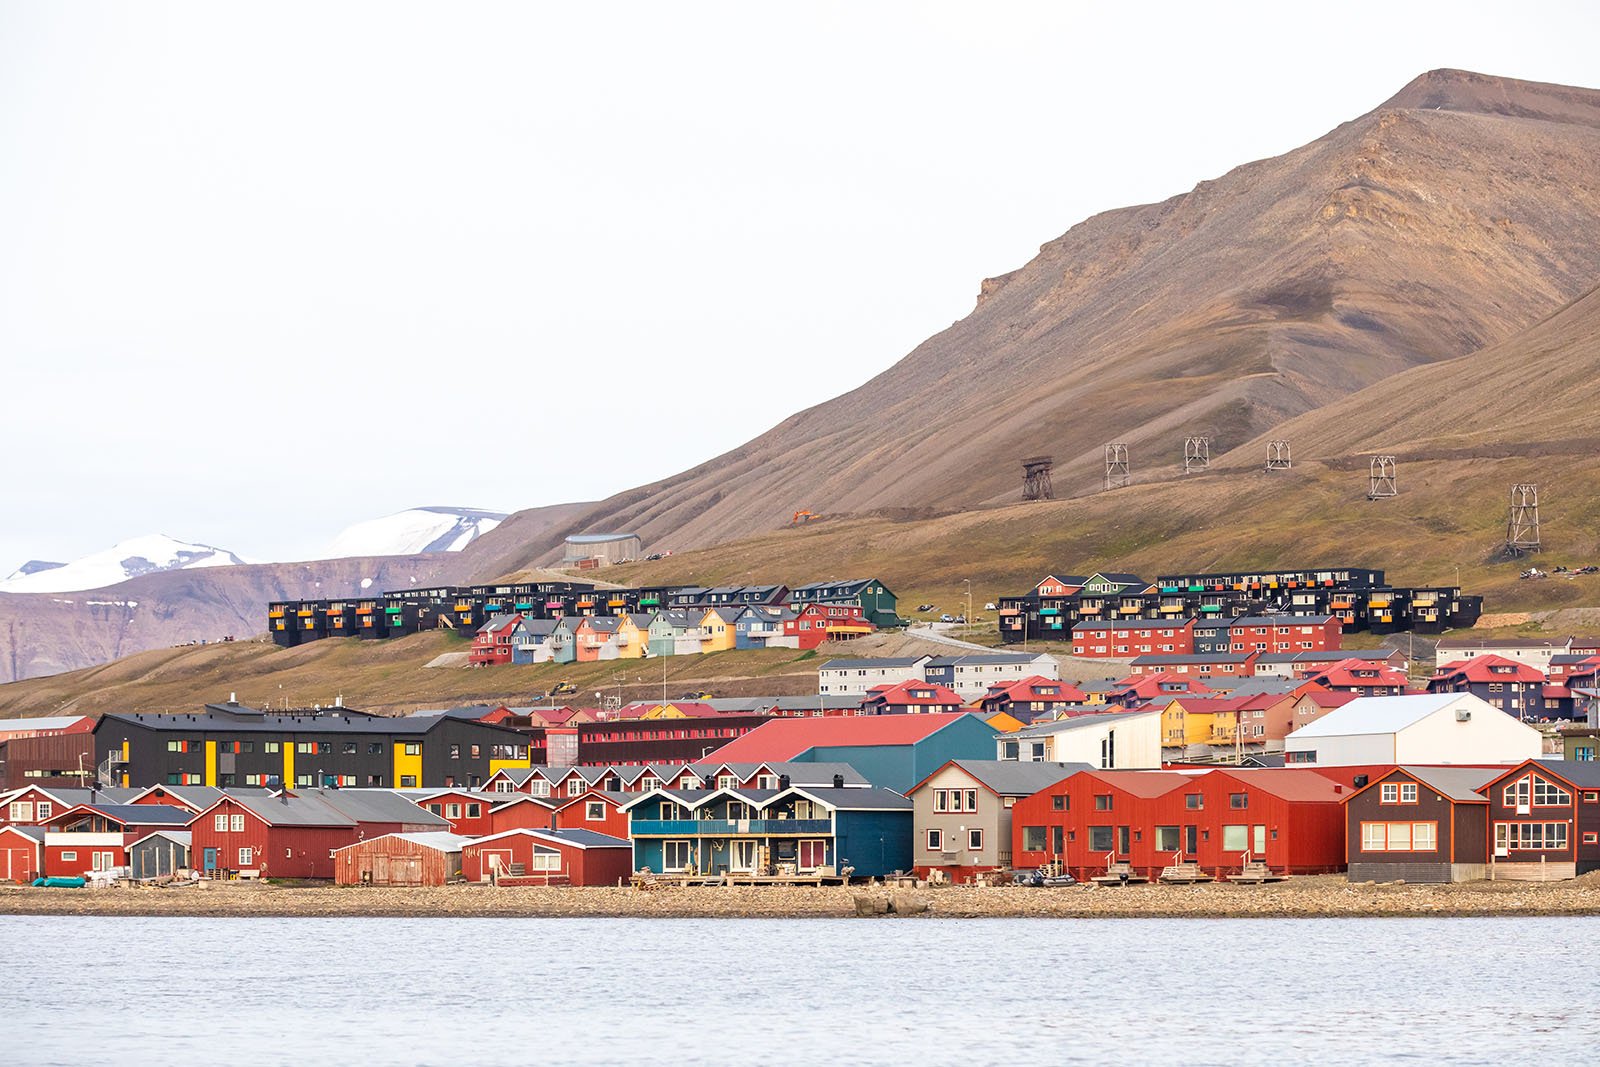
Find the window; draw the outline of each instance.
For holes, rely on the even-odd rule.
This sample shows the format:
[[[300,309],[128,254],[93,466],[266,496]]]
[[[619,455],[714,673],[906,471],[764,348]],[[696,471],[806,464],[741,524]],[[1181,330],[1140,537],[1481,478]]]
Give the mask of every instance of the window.
[[[37,805],[37,818],[41,821],[47,820],[53,815],[53,803],[40,801]]]
[[[1109,794],[1096,794],[1094,798],[1094,809],[1097,811],[1108,811],[1113,809],[1113,796]]]
[[[241,868],[248,867],[252,865],[254,857],[254,850],[250,847],[241,847],[238,851],[238,863]]]
[[[1180,847],[1180,837],[1179,826],[1156,826],[1155,831],[1155,847],[1158,852],[1177,852]]]
[[[984,830],[981,828],[972,828],[968,830],[968,851],[981,851],[984,846]]]
[[[244,832],[244,815],[242,814],[232,814],[230,817],[230,830],[233,832]]]
[[[1230,809],[1237,810],[1247,809],[1248,805],[1248,794],[1244,793],[1230,793],[1229,800]]]
[[[670,840],[663,842],[663,858],[662,863],[664,872],[680,872],[686,869],[692,861],[692,842],[685,840]]]
[[[598,801],[587,801],[585,807],[585,817],[587,821],[602,821],[606,818],[605,806],[604,802]]]
[[[481,746],[477,744],[472,744],[469,749],[470,758],[476,760],[481,757]]]
[[[926,830],[926,846],[928,851],[933,852],[937,852],[942,851],[943,845],[943,833],[942,829],[936,828],[930,828]]]
[[[223,813],[219,813],[214,816],[214,832],[228,832],[228,816]]]
[[[1114,846],[1113,826],[1091,826],[1089,848],[1095,852],[1111,852]]]
[[[317,753],[323,755],[332,755],[332,742],[318,742],[316,746]]]
[[[450,744],[448,756],[451,759],[461,759],[461,744]]]
[[[575,778],[567,781],[567,796],[572,797],[579,796],[583,791],[585,783],[581,778]]]
[[[417,777],[413,775],[402,775],[400,778],[400,788],[417,788]]]
[[[353,741],[343,742],[342,749],[342,753],[346,755],[356,755],[358,752],[358,743]]]
[[[415,756],[421,754],[421,743],[405,743],[403,746],[403,754],[407,756]]]
[[[1185,808],[1189,810],[1202,810],[1204,806],[1203,801],[1203,795],[1196,793],[1185,794]]]
[[[1533,805],[1538,806],[1558,806],[1571,804],[1571,794],[1566,790],[1536,775],[1533,778]]]
[[[300,742],[296,744],[296,751],[300,754],[315,754],[315,742]]]
[[[460,803],[450,803],[446,805],[446,813],[445,817],[452,820],[461,818],[462,808]]]
[[[383,751],[383,746],[381,742],[374,742],[369,744],[368,749],[368,753],[371,755],[381,755]]]
[[[61,858],[64,863],[72,863],[76,862],[76,851],[72,850],[68,850],[61,853]]]
[[[32,802],[13,802],[9,807],[9,819],[13,822],[30,822],[33,818],[34,806]]]
[[[1568,846],[1568,824],[1563,822],[1546,823],[1497,823],[1495,827],[1496,853],[1512,850],[1537,851],[1549,850],[1556,851],[1566,850]]]
[[[1398,803],[1399,792],[1399,788],[1398,784],[1392,783],[1386,783],[1381,786],[1380,803],[1389,804]]]
[[[1242,852],[1248,850],[1248,827],[1243,825],[1227,825],[1223,826],[1222,845],[1223,851],[1231,851]]]
[[[1041,852],[1045,850],[1045,826],[1024,826],[1022,838],[1024,851]]]
[[[296,786],[302,788],[309,788],[313,786],[313,780],[312,775],[308,774],[298,774],[296,777]]]
[[[1056,795],[1051,797],[1051,806],[1052,810],[1061,811],[1068,810],[1068,797],[1064,795]]]
[[[1432,822],[1397,822],[1361,823],[1362,850],[1370,852],[1431,852],[1437,849],[1437,824]]]
[[[263,742],[263,752],[266,754],[278,754],[280,751],[280,742],[271,741]]]
[[[466,817],[470,819],[475,819],[481,817],[481,804],[477,802],[473,802],[466,805]]]

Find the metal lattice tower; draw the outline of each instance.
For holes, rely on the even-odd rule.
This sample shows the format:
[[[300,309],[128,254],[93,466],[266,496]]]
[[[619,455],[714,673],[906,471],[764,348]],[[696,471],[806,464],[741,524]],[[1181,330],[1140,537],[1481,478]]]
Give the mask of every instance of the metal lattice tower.
[[[1209,470],[1209,447],[1211,439],[1207,436],[1191,436],[1185,440],[1183,471],[1186,475],[1193,472]]]
[[[1104,488],[1108,490],[1127,486],[1131,484],[1128,447],[1125,443],[1110,443],[1105,446],[1105,477]]]
[[[1051,456],[1037,456],[1022,460],[1024,470],[1022,500],[1028,501],[1053,499],[1053,489],[1051,475],[1053,460]]]
[[[1538,552],[1542,550],[1537,485],[1533,483],[1519,483],[1512,486],[1505,548],[1508,554],[1519,556],[1528,552]]]
[[[1368,500],[1393,497],[1398,495],[1396,476],[1397,465],[1396,457],[1392,455],[1383,455],[1372,458],[1370,466]]]
[[[1267,449],[1266,470],[1288,470],[1292,467],[1290,443],[1286,440],[1273,440],[1268,443]]]

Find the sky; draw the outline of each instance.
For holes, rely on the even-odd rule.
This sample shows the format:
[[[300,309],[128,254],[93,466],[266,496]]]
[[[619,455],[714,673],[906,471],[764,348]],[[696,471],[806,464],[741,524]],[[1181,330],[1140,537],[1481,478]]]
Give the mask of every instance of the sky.
[[[1378,105],[1419,73],[1443,66],[1600,88],[1600,4],[1339,4],[840,3],[778,4],[53,3],[0,1],[0,577],[28,558],[66,560],[148,532],[217,545],[257,560],[311,558],[344,526],[419,504],[505,509],[603,497],[695,465],[875,375],[972,309],[981,279],[1022,266],[1043,244],[1095,212],[1175,196],[1244,162],[1287,151]]]

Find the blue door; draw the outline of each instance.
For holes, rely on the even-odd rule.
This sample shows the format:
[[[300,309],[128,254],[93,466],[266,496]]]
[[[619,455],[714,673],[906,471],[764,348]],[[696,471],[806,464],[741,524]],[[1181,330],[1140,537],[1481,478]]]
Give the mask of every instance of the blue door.
[[[217,867],[217,849],[208,847],[204,849],[204,870],[208,872],[216,871]]]

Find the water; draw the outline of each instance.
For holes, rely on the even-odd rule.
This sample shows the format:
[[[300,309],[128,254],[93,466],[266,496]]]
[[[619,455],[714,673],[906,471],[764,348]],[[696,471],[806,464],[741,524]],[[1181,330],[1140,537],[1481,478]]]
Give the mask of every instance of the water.
[[[0,949],[8,978],[0,1064],[157,1064],[843,1064],[1239,1064],[1413,1062],[1421,1064],[1595,1063],[1600,1020],[1588,1007],[1597,987],[1592,951],[1600,919],[1026,920],[251,919],[0,917]]]

